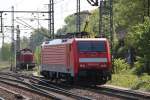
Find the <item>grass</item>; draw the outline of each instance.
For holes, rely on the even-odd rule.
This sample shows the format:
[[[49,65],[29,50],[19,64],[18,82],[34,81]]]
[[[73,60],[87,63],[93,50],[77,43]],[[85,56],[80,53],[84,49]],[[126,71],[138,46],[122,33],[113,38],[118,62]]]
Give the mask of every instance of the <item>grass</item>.
[[[7,61],[0,61],[0,69],[2,69],[10,66],[9,62]]]
[[[135,75],[130,73],[124,73],[122,74],[113,74],[112,76],[112,80],[107,83],[108,84],[118,86],[132,89],[146,91],[150,91],[150,75],[144,74],[140,76]]]

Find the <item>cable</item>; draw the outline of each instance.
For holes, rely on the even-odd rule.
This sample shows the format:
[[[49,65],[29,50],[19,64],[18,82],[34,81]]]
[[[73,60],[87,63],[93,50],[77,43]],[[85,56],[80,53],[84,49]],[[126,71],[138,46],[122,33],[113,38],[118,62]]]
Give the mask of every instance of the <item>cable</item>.
[[[22,25],[31,29],[36,29],[34,27],[26,25],[16,20],[15,19],[16,22]]]
[[[93,1],[95,0],[87,0],[88,3],[93,6],[98,6],[98,0]]]
[[[49,19],[45,19],[33,18],[27,18],[19,17],[15,17],[27,25],[30,25],[24,21],[22,20],[39,20],[39,25],[41,28],[42,26],[40,22],[42,20],[47,20]],[[41,16],[41,18],[42,18],[42,17]],[[20,18],[21,18],[21,19],[20,20]]]
[[[24,21],[20,19],[17,19],[21,21],[26,25],[32,28],[33,28],[33,27]]]

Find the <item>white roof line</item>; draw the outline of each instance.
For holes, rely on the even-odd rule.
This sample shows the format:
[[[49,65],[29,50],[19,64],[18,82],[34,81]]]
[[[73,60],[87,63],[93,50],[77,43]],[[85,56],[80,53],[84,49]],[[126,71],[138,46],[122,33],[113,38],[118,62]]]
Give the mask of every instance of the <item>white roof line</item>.
[[[71,39],[65,39],[67,40],[63,42],[62,40],[66,40],[64,39],[56,39],[49,41],[47,41],[43,42],[42,46],[45,45],[56,45],[60,44],[73,43],[71,42],[75,39],[77,41],[90,41],[88,40],[93,41],[104,41],[108,40],[105,38],[73,38]]]

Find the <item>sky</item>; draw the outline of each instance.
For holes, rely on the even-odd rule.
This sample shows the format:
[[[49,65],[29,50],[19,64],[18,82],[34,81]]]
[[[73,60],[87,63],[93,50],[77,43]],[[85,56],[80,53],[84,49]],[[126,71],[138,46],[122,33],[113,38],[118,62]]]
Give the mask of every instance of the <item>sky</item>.
[[[30,10],[35,11],[47,11],[48,9],[49,0],[0,0],[0,11],[7,11],[5,10],[11,11],[11,8],[13,5],[15,10],[19,10],[30,11]],[[45,19],[49,16],[46,14],[21,14],[15,13],[15,28],[16,26],[16,25],[20,25],[21,33],[21,37],[25,36],[28,37],[31,35],[31,29],[27,30],[23,30],[28,28],[21,24],[20,23],[24,22],[28,24],[32,27],[34,28],[41,27],[41,26],[47,28],[48,28],[48,21],[46,20],[39,20],[39,25],[38,22],[36,19]],[[55,22],[54,26],[55,28],[55,32],[65,24],[64,21],[65,17],[76,12],[76,0],[54,0],[55,5],[54,6],[54,18]],[[88,4],[87,0],[81,0],[81,11],[84,10],[91,10],[97,8],[95,7],[94,7],[89,4]],[[6,13],[4,14],[3,15],[3,22],[4,26],[11,26],[11,15],[10,13]],[[8,38],[4,41],[10,41],[11,33],[11,29],[8,27],[4,29],[4,32]],[[0,43],[1,45],[2,38],[0,38]]]

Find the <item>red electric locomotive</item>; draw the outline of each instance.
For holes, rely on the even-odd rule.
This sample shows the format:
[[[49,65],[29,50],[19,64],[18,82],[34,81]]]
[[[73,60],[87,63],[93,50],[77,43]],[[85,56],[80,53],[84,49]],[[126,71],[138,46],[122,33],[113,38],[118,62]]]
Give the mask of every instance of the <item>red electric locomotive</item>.
[[[34,57],[32,50],[28,49],[29,48],[24,48],[26,49],[23,49],[18,52],[17,51],[16,60],[17,58],[16,64],[17,68],[22,69],[28,68],[29,69],[33,69],[31,68],[35,67],[35,62],[34,64],[33,55]]]
[[[105,38],[75,38],[71,39],[56,39],[51,41],[47,41],[42,44],[41,53],[41,66],[40,70],[42,75],[48,78],[55,79],[65,79],[69,80],[70,79],[75,81],[79,81],[78,80],[87,82],[95,84],[103,84],[107,82],[107,81],[111,79],[111,69],[112,71],[111,62],[111,58],[109,44],[108,40]]]

